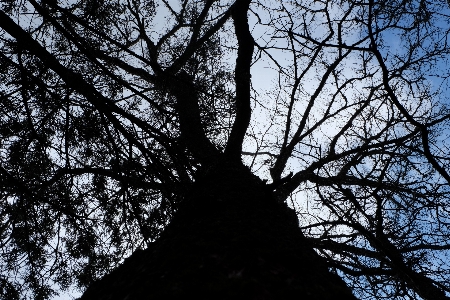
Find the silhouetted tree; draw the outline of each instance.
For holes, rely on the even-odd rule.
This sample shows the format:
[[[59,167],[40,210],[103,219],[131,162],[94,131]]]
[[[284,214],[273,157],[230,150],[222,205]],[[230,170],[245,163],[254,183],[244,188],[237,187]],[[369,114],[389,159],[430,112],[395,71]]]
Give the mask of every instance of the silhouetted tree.
[[[213,298],[286,299],[294,295],[309,299],[355,299],[350,290],[359,299],[448,299],[450,294],[450,184],[448,72],[450,13],[447,1],[311,1],[191,0],[177,1],[123,0],[101,1],[10,0],[1,2],[0,23],[0,244],[0,297],[7,299],[49,299],[60,289],[90,287],[82,299],[123,299],[162,298],[191,295]]]

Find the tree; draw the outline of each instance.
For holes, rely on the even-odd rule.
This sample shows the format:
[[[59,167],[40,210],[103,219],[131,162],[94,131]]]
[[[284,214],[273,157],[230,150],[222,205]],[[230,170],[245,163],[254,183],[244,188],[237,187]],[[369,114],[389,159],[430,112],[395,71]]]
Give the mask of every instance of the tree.
[[[209,285],[204,292],[224,291],[266,297],[285,291],[316,299],[326,299],[331,291],[353,299],[337,273],[360,299],[448,299],[450,294],[449,162],[448,140],[450,112],[446,96],[449,22],[449,9],[447,1],[249,1],[149,1],[130,0],[96,1],[12,0],[1,2],[0,100],[1,173],[0,229],[2,250],[0,292],[5,299],[49,299],[58,288],[91,286],[84,298],[124,284],[130,293],[189,293],[189,286]],[[96,284],[91,283],[110,272],[134,251],[121,267]],[[127,282],[119,273],[136,276]],[[138,270],[145,263],[152,269]],[[272,83],[260,83],[272,77]]]

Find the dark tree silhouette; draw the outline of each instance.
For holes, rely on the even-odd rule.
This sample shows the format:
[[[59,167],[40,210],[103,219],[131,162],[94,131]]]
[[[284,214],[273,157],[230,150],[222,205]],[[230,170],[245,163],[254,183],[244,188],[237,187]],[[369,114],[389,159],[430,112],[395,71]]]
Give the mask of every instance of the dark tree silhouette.
[[[49,299],[60,290],[76,287],[84,292],[82,299],[161,299],[192,296],[211,299],[356,299],[450,299],[450,184],[448,71],[450,11],[447,1],[311,1],[191,0],[177,1],[123,0],[101,1],[9,0],[0,3],[0,199],[0,299]]]

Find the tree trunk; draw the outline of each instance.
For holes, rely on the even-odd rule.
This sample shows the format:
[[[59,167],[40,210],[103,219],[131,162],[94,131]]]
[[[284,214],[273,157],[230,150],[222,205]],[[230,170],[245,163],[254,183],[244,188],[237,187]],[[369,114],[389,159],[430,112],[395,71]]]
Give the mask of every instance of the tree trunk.
[[[81,299],[131,300],[136,299],[168,299],[192,297],[198,299],[356,299],[351,292],[337,275],[330,273],[323,261],[307,243],[299,228],[295,213],[284,205],[278,204],[265,184],[244,166],[221,163],[210,168],[196,182],[172,221],[158,240],[148,249],[136,252],[114,271],[89,287]]]

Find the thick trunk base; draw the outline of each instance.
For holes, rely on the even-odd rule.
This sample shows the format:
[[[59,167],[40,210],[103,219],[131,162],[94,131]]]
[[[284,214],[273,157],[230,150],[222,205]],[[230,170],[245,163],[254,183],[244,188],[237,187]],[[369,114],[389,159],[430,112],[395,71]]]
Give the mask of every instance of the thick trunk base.
[[[133,300],[138,299],[179,299],[188,297],[198,299],[355,299],[351,292],[337,275],[330,273],[322,260],[307,243],[298,227],[295,213],[274,200],[270,192],[259,179],[255,177],[243,166],[222,165],[208,171],[204,177],[199,179],[172,222],[161,237],[149,249],[135,253],[116,270],[88,289],[81,299]]]

